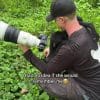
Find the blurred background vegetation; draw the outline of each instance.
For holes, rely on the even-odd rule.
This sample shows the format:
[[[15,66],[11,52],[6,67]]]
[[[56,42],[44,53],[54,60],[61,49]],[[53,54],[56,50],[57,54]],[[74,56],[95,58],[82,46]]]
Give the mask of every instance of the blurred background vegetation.
[[[47,93],[41,90],[41,88],[36,84],[29,82],[32,80],[31,79],[24,77],[28,74],[30,74],[34,75],[37,73],[39,73],[39,71],[34,68],[31,64],[26,61],[22,55],[23,54],[17,45],[11,43],[1,42],[0,40],[0,100],[53,100],[53,98],[47,95]],[[41,33],[44,33],[48,35],[49,37],[51,32],[56,30],[57,29],[55,24],[54,23],[54,22],[48,24],[45,19],[49,12],[49,9],[51,0],[0,0],[0,20],[4,21],[17,28],[21,30],[29,32],[33,34],[38,35]],[[100,33],[100,0],[75,0],[77,7],[77,15],[81,16],[84,20],[84,21],[91,22],[93,23],[96,28],[97,32]],[[39,57],[41,58],[42,54],[35,48],[32,48],[33,52]]]

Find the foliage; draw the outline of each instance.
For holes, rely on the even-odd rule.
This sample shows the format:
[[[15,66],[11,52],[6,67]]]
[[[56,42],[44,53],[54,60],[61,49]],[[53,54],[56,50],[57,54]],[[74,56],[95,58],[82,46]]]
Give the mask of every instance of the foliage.
[[[19,49],[17,45],[11,43],[1,42],[0,43],[0,100],[43,100],[48,100],[51,98],[44,92],[41,93],[41,88],[37,85],[29,81],[31,80],[25,77],[26,74],[30,74],[34,75],[37,73],[39,73],[39,71],[34,68],[33,67],[32,65],[25,60],[20,49]],[[38,35],[42,32],[46,34],[50,35],[51,32],[57,30],[56,26],[53,22],[49,24],[45,21],[45,18],[49,11],[49,8],[51,0],[8,0],[0,0],[0,20],[2,20],[20,29],[21,30],[27,31],[33,34]],[[85,21],[92,22],[95,26],[98,32],[99,34],[100,32],[100,27],[99,29],[100,23],[100,8],[99,6],[94,8],[88,3],[88,0],[76,0],[77,7],[78,11],[77,14],[81,16],[82,16]],[[42,56],[40,52],[35,48],[32,48],[33,52],[39,57],[41,57]],[[24,94],[21,94],[20,91],[24,88],[28,90],[28,93]]]
[[[88,0],[89,3],[94,7],[96,7],[100,5],[100,1],[98,0]]]

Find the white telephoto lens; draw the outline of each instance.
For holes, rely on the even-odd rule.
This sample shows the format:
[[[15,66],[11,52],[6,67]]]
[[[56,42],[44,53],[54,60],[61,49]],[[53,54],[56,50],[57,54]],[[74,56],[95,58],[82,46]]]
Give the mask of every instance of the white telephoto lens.
[[[17,42],[19,44],[31,46],[39,46],[40,42],[40,38],[39,40],[36,36],[34,36],[27,32],[21,31],[20,31]]]
[[[0,21],[0,40],[4,40],[5,33],[9,25],[5,23],[2,21]]]

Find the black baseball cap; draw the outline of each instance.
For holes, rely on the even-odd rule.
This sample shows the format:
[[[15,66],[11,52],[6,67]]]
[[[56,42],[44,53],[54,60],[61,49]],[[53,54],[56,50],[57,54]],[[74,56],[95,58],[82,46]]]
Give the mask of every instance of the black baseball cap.
[[[63,16],[67,16],[67,15],[71,14],[76,11],[76,7],[74,1],[72,0],[53,0],[51,4],[50,11],[50,16],[49,14],[46,18],[46,20],[49,22],[53,20],[57,17]]]

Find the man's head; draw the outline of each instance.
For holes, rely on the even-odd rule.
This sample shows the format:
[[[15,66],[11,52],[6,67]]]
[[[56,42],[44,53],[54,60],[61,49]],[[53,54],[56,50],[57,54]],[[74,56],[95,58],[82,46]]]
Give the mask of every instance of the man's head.
[[[55,20],[58,26],[63,29],[68,20],[73,20],[75,17],[76,11],[76,7],[73,1],[74,0],[53,0],[51,4],[50,11],[50,15],[46,17],[48,18],[46,20],[49,22],[53,20]]]

